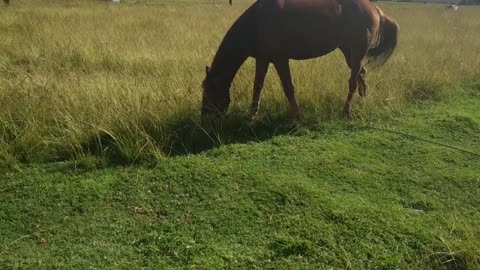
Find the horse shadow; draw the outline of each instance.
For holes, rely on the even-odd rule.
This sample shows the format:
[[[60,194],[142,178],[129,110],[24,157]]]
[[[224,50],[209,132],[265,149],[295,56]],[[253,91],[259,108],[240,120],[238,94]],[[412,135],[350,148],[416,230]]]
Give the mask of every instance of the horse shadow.
[[[200,117],[192,113],[179,113],[163,120],[161,124],[157,122],[146,119],[140,122],[142,133],[147,135],[163,156],[170,157],[190,155],[199,153],[230,144],[241,144],[268,140],[276,136],[290,134],[298,131],[298,126],[292,125],[288,113],[271,115],[264,114],[253,120],[244,113],[230,113],[214,127],[204,128],[199,122]],[[127,165],[143,161],[149,162],[153,156],[147,157],[142,157],[125,153],[125,145],[109,132],[101,132],[89,138],[82,146],[82,153],[87,153],[94,156],[101,157],[109,164],[116,165]],[[128,127],[117,127],[117,134],[128,133]],[[65,152],[60,158],[68,159],[71,153]]]
[[[300,127],[293,124],[288,113],[276,114],[272,116],[264,114],[251,118],[247,113],[231,113],[212,127],[211,125],[204,127],[200,124],[196,117],[190,117],[178,118],[166,125],[166,131],[168,135],[162,150],[169,156],[179,156],[199,153],[230,144],[241,144],[265,141],[277,136],[295,133]]]
[[[107,161],[113,164],[131,164],[142,160],[149,161],[155,160],[155,155],[141,153],[144,140],[139,143],[135,138],[136,134],[131,130],[141,130],[141,135],[147,137],[155,151],[159,151],[160,155],[166,157],[182,156],[202,153],[225,145],[255,143],[269,140],[277,136],[297,134],[312,131],[322,131],[328,123],[342,118],[341,111],[337,109],[343,101],[336,96],[327,96],[323,102],[322,110],[318,110],[317,105],[311,102],[303,103],[304,112],[301,126],[293,124],[291,115],[287,108],[283,111],[278,111],[278,106],[274,105],[253,118],[247,113],[235,106],[223,119],[218,121],[214,127],[210,125],[201,126],[199,112],[190,109],[180,110],[164,118],[153,119],[149,116],[138,120],[133,127],[119,123],[114,129],[114,133],[106,132],[96,133],[82,145],[82,152],[98,156],[105,157]],[[125,143],[114,135],[119,134],[126,134],[127,142],[127,149],[131,153],[125,153]]]

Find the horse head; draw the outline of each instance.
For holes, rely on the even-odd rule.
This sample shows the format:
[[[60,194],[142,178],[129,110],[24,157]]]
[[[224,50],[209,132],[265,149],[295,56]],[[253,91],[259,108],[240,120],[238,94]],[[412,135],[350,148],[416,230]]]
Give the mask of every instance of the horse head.
[[[213,75],[209,67],[207,65],[206,70],[206,76],[202,84],[203,90],[202,105],[202,109],[201,113],[202,123],[204,123],[213,117],[218,119],[218,116],[224,116],[230,104],[229,87],[224,85],[220,80]]]

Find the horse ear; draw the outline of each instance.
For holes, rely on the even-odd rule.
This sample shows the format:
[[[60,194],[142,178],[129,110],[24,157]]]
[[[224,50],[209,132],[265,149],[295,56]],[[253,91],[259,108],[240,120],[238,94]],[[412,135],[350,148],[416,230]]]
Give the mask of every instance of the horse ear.
[[[206,66],[206,75],[208,76],[210,72],[210,67]]]

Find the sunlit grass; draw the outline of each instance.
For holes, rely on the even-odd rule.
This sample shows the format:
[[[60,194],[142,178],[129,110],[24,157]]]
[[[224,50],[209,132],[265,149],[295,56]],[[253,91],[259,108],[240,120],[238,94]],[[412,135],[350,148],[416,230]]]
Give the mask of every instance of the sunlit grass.
[[[108,5],[91,1],[18,1],[8,8],[0,7],[0,160],[8,162],[77,159],[93,154],[129,162],[154,159],[172,154],[189,152],[200,148],[202,144],[228,142],[233,135],[206,135],[198,125],[204,67],[210,63],[223,36],[233,22],[247,7],[250,2],[236,1],[232,7],[222,2],[195,1],[175,2],[148,1],[115,5]],[[384,11],[396,20],[401,27],[399,47],[390,61],[380,70],[368,71],[369,95],[363,103],[356,102],[353,108],[356,118],[392,117],[402,113],[407,105],[424,100],[440,100],[456,94],[458,83],[478,77],[480,68],[479,7],[463,7],[457,12],[449,12],[442,6],[415,4],[380,4]],[[322,58],[292,63],[292,71],[298,99],[305,118],[304,125],[341,117],[341,109],[347,93],[348,69],[341,54],[336,52]],[[288,122],[286,102],[276,75],[271,67],[262,96],[260,129],[270,129],[279,123]],[[241,69],[232,86],[232,112],[245,111],[250,101],[254,69],[253,60],[249,59]]]

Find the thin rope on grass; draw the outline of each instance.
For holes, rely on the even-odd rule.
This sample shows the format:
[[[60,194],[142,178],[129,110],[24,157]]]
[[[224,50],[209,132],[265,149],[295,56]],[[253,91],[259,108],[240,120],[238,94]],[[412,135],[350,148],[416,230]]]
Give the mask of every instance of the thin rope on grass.
[[[406,133],[399,131],[381,128],[369,126],[366,126],[366,128],[372,129],[394,134],[400,135],[414,139],[421,141],[422,141],[437,145],[452,149],[465,153],[467,153],[473,155],[480,158],[480,154],[466,150],[453,146],[446,144],[426,139],[419,137]]]

